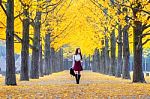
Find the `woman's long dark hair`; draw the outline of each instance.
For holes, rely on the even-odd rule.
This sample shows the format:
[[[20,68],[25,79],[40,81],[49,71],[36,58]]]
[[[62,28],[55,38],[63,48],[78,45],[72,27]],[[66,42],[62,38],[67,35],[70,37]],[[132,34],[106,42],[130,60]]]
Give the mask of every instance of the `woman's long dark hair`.
[[[82,61],[82,59],[81,49],[80,48],[76,48],[75,55],[80,54],[81,58]],[[80,50],[80,53],[78,53],[78,50]]]

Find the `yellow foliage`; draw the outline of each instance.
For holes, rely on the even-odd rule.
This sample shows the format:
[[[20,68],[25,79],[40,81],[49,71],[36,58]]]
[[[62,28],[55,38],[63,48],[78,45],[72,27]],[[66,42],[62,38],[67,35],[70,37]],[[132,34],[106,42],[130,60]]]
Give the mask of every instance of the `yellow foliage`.
[[[56,51],[57,50],[61,47],[66,45],[72,48],[69,49],[75,49],[76,47],[80,47],[83,52],[83,54],[87,55],[92,54],[94,53],[94,49],[97,48],[101,49],[102,48],[101,41],[104,37],[105,36],[110,37],[111,32],[115,27],[116,36],[118,35],[117,26],[119,23],[123,27],[126,25],[125,18],[127,14],[130,18],[131,16],[130,22],[133,27],[133,15],[131,7],[131,4],[133,4],[132,8],[137,6],[137,5],[134,0],[130,0],[127,2],[123,2],[123,0],[116,0],[118,3],[118,5],[112,5],[112,3],[108,0],[62,0],[60,4],[55,8],[55,6],[49,6],[47,7],[48,4],[53,5],[57,4],[60,0],[51,0],[51,2],[46,2],[43,0],[38,1],[38,2],[34,0],[22,0],[23,4],[29,5],[30,19],[34,19],[36,15],[36,11],[38,11],[43,12],[42,17],[40,21],[42,23],[41,28],[41,37],[44,39],[48,29],[49,29],[51,33],[52,47],[54,47]],[[145,12],[150,10],[150,5],[147,0],[142,0],[138,1],[140,2],[143,8],[141,9],[144,11],[140,11],[137,15],[137,20],[141,21],[144,24],[150,24],[150,21],[146,18],[150,16]],[[1,39],[5,40],[6,22],[6,16],[2,9],[0,8],[1,17],[0,18],[0,39]],[[17,34],[21,39],[22,37],[22,22],[19,18],[23,19],[27,17],[23,15],[21,15],[21,16],[15,19],[15,34]],[[23,7],[19,0],[15,0],[15,16],[19,15],[27,6]],[[15,52],[20,54],[21,50],[21,44],[17,43],[15,45]],[[129,36],[130,44],[130,52],[133,53],[132,49],[133,35]],[[34,30],[32,26],[30,26],[30,37],[33,38],[33,36]],[[128,34],[133,34],[132,27],[131,27]],[[123,7],[124,9],[127,5],[127,12],[123,12]],[[148,43],[143,47],[145,48],[149,48],[149,43]],[[143,42],[150,37],[146,36],[143,40]],[[44,47],[44,40],[42,40],[43,49]],[[49,11],[50,12],[46,15],[45,11]],[[119,4],[122,4],[126,6],[119,6]],[[120,12],[122,13],[118,14],[118,10],[122,11]],[[150,29],[146,29],[144,33],[148,31]],[[32,46],[32,42],[30,39],[30,43]],[[92,2],[91,1],[95,1],[95,4]],[[31,53],[31,48],[30,51]]]

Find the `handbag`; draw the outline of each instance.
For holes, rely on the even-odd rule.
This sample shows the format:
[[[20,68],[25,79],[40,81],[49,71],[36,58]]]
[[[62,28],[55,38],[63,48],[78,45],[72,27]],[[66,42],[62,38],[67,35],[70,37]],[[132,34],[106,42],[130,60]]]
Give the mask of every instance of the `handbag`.
[[[70,74],[73,76],[75,76],[75,74],[73,68],[71,66],[70,70]]]
[[[75,76],[74,70],[72,66],[70,69],[70,74],[73,76]]]

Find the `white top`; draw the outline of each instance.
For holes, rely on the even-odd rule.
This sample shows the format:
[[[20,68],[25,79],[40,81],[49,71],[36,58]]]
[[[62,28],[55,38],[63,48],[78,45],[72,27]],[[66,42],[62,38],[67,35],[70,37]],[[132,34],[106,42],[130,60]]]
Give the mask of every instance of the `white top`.
[[[73,55],[73,57],[72,61],[73,59],[72,64],[72,68],[74,65],[75,61],[81,61],[82,62],[80,54],[76,54],[78,55]]]

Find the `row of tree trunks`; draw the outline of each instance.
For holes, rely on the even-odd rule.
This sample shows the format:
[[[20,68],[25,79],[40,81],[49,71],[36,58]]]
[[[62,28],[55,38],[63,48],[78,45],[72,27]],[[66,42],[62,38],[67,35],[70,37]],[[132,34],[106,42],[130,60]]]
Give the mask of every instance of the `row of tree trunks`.
[[[21,40],[20,38],[20,43],[22,44],[21,57],[21,65],[20,80],[23,81],[29,81],[29,75],[31,79],[38,79],[40,75],[42,77],[45,75],[49,74],[53,72],[56,72],[64,70],[63,61],[63,50],[62,48],[59,52],[55,52],[54,50],[54,57],[51,55],[53,55],[50,51],[50,46],[47,46],[45,52],[46,56],[43,60],[42,47],[42,42],[40,42],[40,38],[41,18],[41,12],[37,10],[35,19],[32,23],[32,25],[34,29],[34,34],[32,50],[32,55],[30,73],[29,70],[29,60],[30,62],[29,55],[29,27],[30,23],[29,14],[29,6],[24,4],[20,1],[23,7],[23,15],[25,16],[22,21],[23,28],[22,33],[23,36]],[[7,17],[6,30],[6,71],[5,84],[8,85],[17,85],[16,82],[15,64],[14,49],[14,0],[7,0],[6,13]],[[50,45],[50,35],[47,35],[46,44],[46,45]],[[44,66],[45,64],[47,65],[46,61],[47,63],[48,61],[48,66]],[[52,68],[53,66],[54,70],[52,72]],[[38,3],[41,0],[37,0]],[[38,6],[40,6],[39,4]],[[44,60],[45,58],[45,62]]]
[[[89,58],[87,57],[88,58],[84,57],[84,68],[85,70],[89,70],[89,66],[90,68],[89,63]]]
[[[109,51],[109,41],[108,37],[105,36],[105,39],[103,40],[102,41],[103,48],[102,48],[100,53],[96,51],[98,51],[98,49],[95,49],[95,52],[93,56],[92,69],[94,72],[98,72],[109,75],[119,77],[123,76],[121,77],[124,79],[130,79],[129,66],[130,65],[129,62],[130,53],[129,52],[129,45],[128,34],[128,30],[130,26],[128,25],[126,25],[122,30],[122,28],[120,25],[118,31],[119,32],[118,39],[118,54],[117,63],[116,60],[116,55],[115,57],[116,53],[115,54],[116,50],[116,45],[115,30],[113,30],[110,38],[110,48],[111,52],[110,53]],[[109,57],[109,52],[110,54],[110,56]],[[123,41],[122,39],[123,36]],[[122,55],[123,53],[123,57]],[[98,58],[99,56],[99,60]],[[98,70],[99,69],[101,70]]]
[[[52,67],[51,72],[53,73],[62,71],[66,68],[64,68],[63,57],[63,49],[60,48],[58,51],[55,51],[54,48],[51,48],[51,56],[50,54],[51,58],[50,62],[51,64],[51,69]]]
[[[94,55],[93,56],[92,67],[92,71],[95,72],[100,72],[101,68],[100,70],[100,56],[99,49],[95,49]]]
[[[108,43],[108,39],[105,35],[105,39],[101,41],[103,46],[102,50],[100,52],[99,49],[95,49],[95,53],[94,53],[93,57],[92,61],[93,59],[92,64],[92,71],[97,72],[103,73],[104,74],[108,74],[110,69],[108,68],[110,68],[110,64],[109,51],[108,47],[109,47]]]

